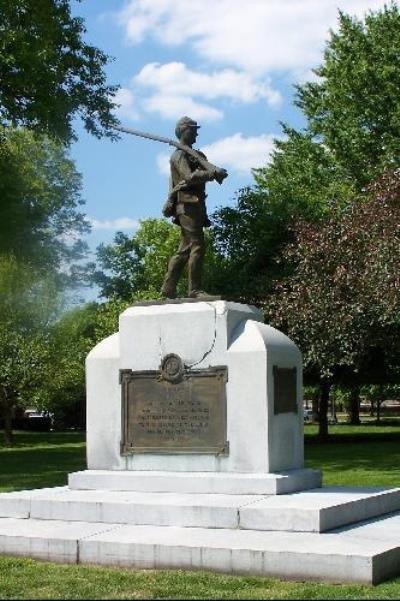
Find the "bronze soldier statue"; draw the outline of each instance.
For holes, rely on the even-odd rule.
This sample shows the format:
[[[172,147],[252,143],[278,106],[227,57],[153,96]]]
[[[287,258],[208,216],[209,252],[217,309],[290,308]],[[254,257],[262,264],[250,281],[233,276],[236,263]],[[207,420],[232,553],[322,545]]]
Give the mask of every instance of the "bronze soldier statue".
[[[205,200],[206,196],[205,190],[206,182],[214,180],[221,184],[228,174],[225,169],[216,167],[208,162],[204,154],[199,151],[186,151],[178,147],[170,158],[171,175],[170,186],[170,194],[163,211],[164,215],[174,217],[174,222],[181,227],[181,241],[177,252],[170,260],[161,292],[164,298],[175,298],[177,284],[184,267],[188,263],[189,288],[188,296],[192,298],[202,298],[210,295],[203,291],[201,286],[205,245],[203,228],[211,225],[207,213]],[[177,121],[175,133],[181,145],[191,149],[197,138],[199,125],[186,115]]]

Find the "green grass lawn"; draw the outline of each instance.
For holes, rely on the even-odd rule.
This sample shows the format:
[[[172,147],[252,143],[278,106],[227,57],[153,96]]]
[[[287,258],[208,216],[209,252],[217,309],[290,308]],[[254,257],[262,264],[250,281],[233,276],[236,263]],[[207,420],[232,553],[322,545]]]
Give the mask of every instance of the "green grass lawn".
[[[14,446],[10,448],[4,448],[2,435],[0,431],[0,491],[7,491],[58,486],[66,484],[68,472],[85,469],[85,434],[81,432],[72,432],[62,433],[52,432],[46,433],[21,431],[15,433],[15,439]]]
[[[0,599],[400,599],[400,578],[372,587],[360,585],[331,585],[318,583],[286,582],[270,578],[232,576],[203,572],[188,572],[168,570],[135,570],[73,565],[59,565],[22,558],[0,557]],[[377,426],[372,423],[355,427],[344,425],[331,426],[332,440],[324,445],[316,444],[316,425],[306,425],[305,452],[307,466],[322,469],[324,473],[324,483],[355,486],[400,486],[400,426],[394,421]],[[6,491],[66,484],[67,473],[85,468],[85,451],[84,434],[79,432],[57,433],[30,433],[16,432],[14,448],[4,448],[0,437],[0,490]]]
[[[318,444],[316,440],[317,425],[305,425],[305,458],[307,467],[319,468],[323,471],[323,485],[400,487],[400,424],[394,420],[388,420],[379,426],[369,423],[358,426],[351,426],[344,424],[330,426],[331,440],[325,444]]]

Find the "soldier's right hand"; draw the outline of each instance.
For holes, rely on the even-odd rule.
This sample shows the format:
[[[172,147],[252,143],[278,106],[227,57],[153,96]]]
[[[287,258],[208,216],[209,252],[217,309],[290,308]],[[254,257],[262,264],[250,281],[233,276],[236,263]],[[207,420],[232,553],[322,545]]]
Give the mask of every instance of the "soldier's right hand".
[[[222,184],[223,180],[228,176],[228,172],[223,168],[217,168],[215,171],[214,177],[216,181],[220,184]]]

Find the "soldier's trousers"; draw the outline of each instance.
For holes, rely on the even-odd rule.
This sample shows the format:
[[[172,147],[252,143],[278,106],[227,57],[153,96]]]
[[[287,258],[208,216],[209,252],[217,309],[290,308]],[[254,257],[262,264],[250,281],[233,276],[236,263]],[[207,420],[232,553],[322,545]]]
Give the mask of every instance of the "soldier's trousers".
[[[201,290],[201,284],[205,247],[203,227],[199,227],[192,218],[186,215],[180,215],[179,220],[181,231],[181,241],[177,252],[170,260],[167,273],[162,288],[162,294],[168,297],[174,297],[176,293],[176,288],[178,281],[185,266],[188,262],[189,295]]]

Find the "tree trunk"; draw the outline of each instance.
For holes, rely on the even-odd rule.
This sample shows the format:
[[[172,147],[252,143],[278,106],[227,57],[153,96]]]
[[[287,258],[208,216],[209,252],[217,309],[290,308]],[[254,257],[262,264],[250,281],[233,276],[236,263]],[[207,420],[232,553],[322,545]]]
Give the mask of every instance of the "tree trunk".
[[[13,442],[12,419],[13,414],[12,411],[12,405],[6,402],[3,407],[4,407],[4,441],[6,447],[12,446]]]
[[[331,396],[330,402],[331,400],[331,423],[336,424],[337,422],[336,409],[336,405],[335,396],[333,393]]]
[[[376,405],[376,418],[377,423],[380,423],[380,419],[381,415],[380,416],[381,403],[383,402],[384,398],[383,385],[380,385],[379,388],[379,398],[377,398]]]
[[[313,421],[318,421],[319,409],[319,399],[314,396],[313,395],[312,402],[312,417]]]
[[[331,384],[330,380],[323,378],[320,383],[319,415],[319,429],[318,436],[321,441],[326,441],[328,438],[328,407]]]
[[[373,417],[375,413],[375,402],[372,398],[370,401],[370,416]]]
[[[359,425],[360,423],[359,408],[360,410],[360,388],[358,384],[356,384],[351,387],[350,405],[349,413],[350,415],[349,423],[352,425]]]

